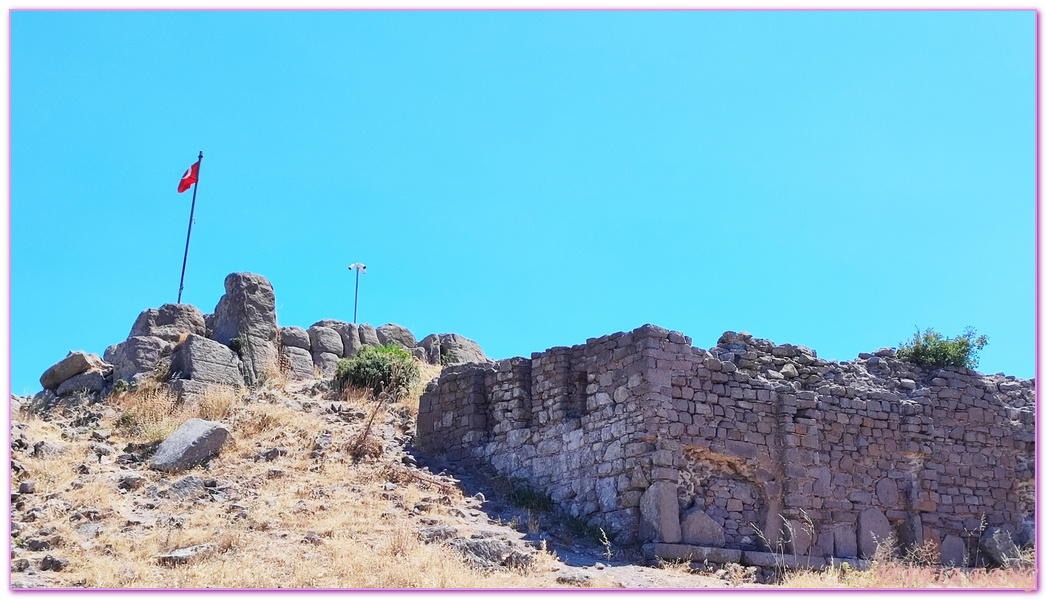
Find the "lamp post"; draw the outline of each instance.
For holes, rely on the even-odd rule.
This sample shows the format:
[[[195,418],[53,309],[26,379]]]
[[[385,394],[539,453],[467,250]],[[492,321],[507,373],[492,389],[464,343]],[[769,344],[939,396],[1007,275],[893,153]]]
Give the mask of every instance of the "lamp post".
[[[359,277],[361,273],[366,274],[366,266],[362,263],[354,263],[348,267],[351,270],[356,270],[356,276],[355,297],[354,306],[354,319],[353,323],[356,324],[357,320],[358,297],[359,287]]]

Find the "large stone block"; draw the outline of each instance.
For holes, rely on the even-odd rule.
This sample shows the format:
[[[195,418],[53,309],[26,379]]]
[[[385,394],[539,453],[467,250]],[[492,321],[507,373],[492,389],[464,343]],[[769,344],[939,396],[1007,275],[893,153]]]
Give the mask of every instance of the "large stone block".
[[[278,359],[279,330],[275,309],[275,294],[269,280],[259,275],[248,273],[233,273],[225,278],[225,293],[219,301],[214,312],[211,339],[227,346],[233,338],[240,338],[240,355],[243,361],[248,383],[254,385],[264,380],[268,374],[276,372],[279,368]]]
[[[857,558],[858,554],[858,548],[855,530],[852,525],[841,524],[833,528],[834,556],[846,558]]]
[[[940,554],[940,561],[943,566],[963,567],[967,566],[968,558],[967,547],[963,540],[959,536],[950,534],[945,536],[941,543]]]
[[[206,325],[202,312],[194,306],[186,304],[165,304],[158,309],[148,309],[140,314],[133,325],[129,337],[157,337],[170,342],[178,342],[183,334],[206,335]]]
[[[81,351],[72,351],[67,356],[47,370],[40,378],[40,382],[44,389],[54,391],[63,383],[72,377],[90,370],[106,371],[111,369],[112,365],[103,361],[97,354],[91,354]]]
[[[129,382],[135,382],[152,373],[161,358],[169,353],[175,345],[159,337],[151,336],[133,336],[122,342],[108,347],[105,351],[104,356],[105,360],[113,365],[113,381],[122,380]]]
[[[684,514],[681,525],[683,543],[698,546],[721,547],[725,545],[724,529],[702,510],[698,508],[693,508]]]
[[[872,558],[878,546],[886,542],[892,533],[891,525],[884,513],[876,508],[870,507],[860,513],[858,519],[858,551],[861,558]]]
[[[676,485],[665,481],[659,481],[652,484],[643,494],[640,500],[640,538],[644,541],[674,544],[682,542],[682,534]]]
[[[311,353],[307,350],[298,347],[286,346],[282,346],[280,355],[281,367],[287,375],[294,379],[303,380],[313,379],[315,374],[313,359]]]
[[[161,443],[150,462],[151,467],[157,470],[169,472],[183,471],[201,463],[217,455],[222,447],[229,438],[229,431],[218,422],[194,418],[185,422],[180,426]]]
[[[172,378],[188,379],[233,386],[245,384],[241,361],[231,349],[213,340],[196,335],[190,334],[188,338],[176,348],[171,358],[171,370]]]

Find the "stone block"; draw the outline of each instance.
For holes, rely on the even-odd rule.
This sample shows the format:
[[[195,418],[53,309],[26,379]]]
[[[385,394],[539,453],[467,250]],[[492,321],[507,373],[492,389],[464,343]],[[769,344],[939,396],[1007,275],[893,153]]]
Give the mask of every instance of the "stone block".
[[[640,500],[640,538],[646,541],[671,543],[679,543],[682,539],[682,534],[677,496],[677,485],[664,481],[656,481],[645,491]]]
[[[702,510],[698,508],[693,508],[684,514],[681,524],[681,537],[684,544],[697,546],[722,547],[726,544],[723,527],[718,524]]]
[[[150,463],[153,469],[169,472],[183,471],[201,463],[217,455],[224,444],[229,438],[229,432],[221,423],[194,418],[183,423],[160,444]]]

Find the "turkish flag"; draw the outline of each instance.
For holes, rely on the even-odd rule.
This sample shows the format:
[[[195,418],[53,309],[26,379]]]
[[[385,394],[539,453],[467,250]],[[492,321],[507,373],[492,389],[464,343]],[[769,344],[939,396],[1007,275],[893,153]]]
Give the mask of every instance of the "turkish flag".
[[[198,181],[199,160],[188,169],[182,177],[178,186],[178,193],[181,193],[185,191]]]

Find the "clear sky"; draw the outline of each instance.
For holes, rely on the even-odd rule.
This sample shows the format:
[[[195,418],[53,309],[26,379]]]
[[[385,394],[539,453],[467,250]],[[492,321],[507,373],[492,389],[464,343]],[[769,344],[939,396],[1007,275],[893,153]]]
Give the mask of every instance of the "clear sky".
[[[911,337],[916,326],[955,335],[971,324],[990,337],[979,370],[1032,378],[1035,366],[1035,12],[16,12],[11,13],[11,386],[14,393],[36,393],[41,373],[72,349],[98,353],[126,338],[139,311],[176,300],[192,192],[175,193],[181,173],[204,152],[183,300],[211,313],[231,271],[265,274],[275,287],[279,324],[305,327],[322,318],[353,320],[353,261],[369,265],[360,287],[360,322],[402,324],[416,333],[457,332],[475,340],[495,359],[521,355],[651,323],[681,331],[706,349],[727,329],[812,348],[825,359],[846,360]]]

